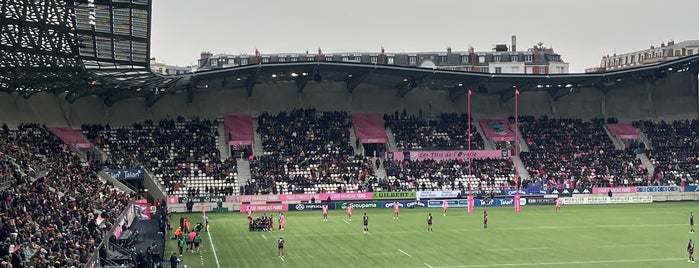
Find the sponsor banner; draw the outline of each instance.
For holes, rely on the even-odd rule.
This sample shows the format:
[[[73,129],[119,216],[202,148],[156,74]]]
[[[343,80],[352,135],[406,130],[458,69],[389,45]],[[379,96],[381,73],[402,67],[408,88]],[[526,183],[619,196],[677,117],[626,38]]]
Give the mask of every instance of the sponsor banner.
[[[281,194],[275,195],[271,194],[263,195],[252,195],[230,196],[226,197],[226,202],[242,202],[246,203],[253,202],[271,202],[294,201],[310,201],[313,197],[318,201],[332,200],[371,200],[372,193],[368,192],[361,192],[359,193],[333,193],[311,194]]]
[[[346,209],[349,204],[352,204],[355,209],[377,208],[381,208],[383,204],[382,202],[374,202],[360,201],[358,202],[341,202],[335,203],[335,209]]]
[[[105,171],[107,174],[114,178],[118,180],[140,180],[144,179],[145,174],[143,170],[139,168],[135,168],[137,169],[110,169]]]
[[[567,197],[562,197],[561,200],[563,204],[611,204],[634,203],[653,203],[653,198],[649,195],[627,195],[623,196],[615,196],[611,197],[605,196],[589,196]]]
[[[308,204],[307,204],[302,203],[300,204],[289,204],[288,206],[290,211],[295,210],[295,211],[316,210],[322,210],[322,205],[327,205],[329,210],[333,210],[335,209],[335,205],[331,203]]]
[[[399,191],[397,192],[372,192],[371,195],[371,199],[404,199],[409,198],[407,199],[412,199],[416,198],[416,192],[414,191]]]
[[[464,150],[443,150],[439,151],[402,151],[394,152],[390,155],[386,154],[386,158],[402,161],[403,160],[415,160],[420,161],[430,159],[437,161],[474,158],[474,159],[493,158],[505,158],[509,157],[509,152],[506,150],[470,150],[472,151]]]
[[[636,188],[636,192],[638,193],[655,192],[679,192],[682,188],[679,186],[637,186]]]
[[[399,207],[402,208],[408,207],[406,203],[410,201],[385,201],[383,202],[382,203],[382,208],[393,208],[394,202],[397,202]]]
[[[546,194],[556,194],[562,195],[583,194],[592,194],[594,189],[590,188],[569,188],[567,189],[561,189],[563,190],[554,189],[543,192]],[[606,193],[606,192],[607,191],[603,192]]]
[[[478,199],[474,200],[475,202],[475,206],[514,206],[514,199],[512,198],[496,198],[492,199],[488,198],[489,199]]]
[[[455,198],[462,192],[453,190],[451,191],[420,191],[416,193],[416,197],[421,199],[434,198]]]
[[[142,200],[136,200],[135,199],[133,207],[134,206],[135,219],[140,220],[150,220],[151,218],[151,207],[149,203],[144,199],[140,199]]]
[[[593,187],[592,189],[592,193],[595,194],[606,194],[610,190],[614,193],[635,193],[636,191],[636,187]]]
[[[467,200],[461,199],[457,200],[453,199],[451,200],[446,200],[448,205],[448,207],[466,207],[467,205]],[[428,203],[428,207],[432,208],[436,207],[440,207],[441,209],[443,202],[443,200],[429,200]]]
[[[288,204],[274,204],[254,205],[242,204],[240,207],[240,212],[245,213],[248,208],[249,208],[254,212],[271,212],[288,211],[289,209]]]
[[[685,192],[698,192],[699,190],[699,186],[693,185],[689,186],[685,186],[684,189]]]
[[[223,196],[199,196],[197,197],[190,197],[178,198],[178,200],[177,200],[180,204],[184,204],[191,200],[192,202],[197,203],[203,203],[201,202],[207,203],[220,202],[224,202],[227,198]],[[170,200],[168,197],[168,201]]]
[[[426,205],[428,205],[426,201],[420,201],[415,200],[411,201],[407,201],[406,206],[409,208],[423,208],[428,206]]]
[[[555,203],[555,198],[532,197],[526,197],[528,198],[522,198],[524,205],[554,205]]]

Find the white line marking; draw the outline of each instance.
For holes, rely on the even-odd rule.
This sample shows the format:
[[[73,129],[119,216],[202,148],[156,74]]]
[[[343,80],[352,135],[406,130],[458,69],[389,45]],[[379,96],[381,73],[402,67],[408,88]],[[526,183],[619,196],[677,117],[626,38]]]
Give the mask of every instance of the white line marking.
[[[263,234],[261,234],[262,237],[266,240],[267,240],[267,237]]]
[[[209,229],[209,232],[207,232],[209,239],[212,251],[213,251],[216,262],[217,267],[220,268],[221,268],[219,260],[217,256],[217,255],[213,242],[211,235],[211,229]]]
[[[423,264],[429,268],[434,268],[434,267],[426,263]]]
[[[398,251],[409,257],[413,257],[411,255],[404,251],[400,249],[398,249]]]
[[[619,244],[617,245],[602,245],[598,247],[608,248],[625,247],[648,247],[657,246],[653,244]]]
[[[374,235],[369,232],[367,232],[368,235],[372,236]]]
[[[347,220],[343,219],[343,220],[345,223],[350,224]]]
[[[498,248],[488,249],[486,250],[495,251],[499,251],[516,250],[537,250],[546,249],[550,249],[550,247],[532,247],[530,248]]]
[[[606,260],[584,261],[557,262],[526,263],[518,263],[496,264],[484,264],[468,265],[446,266],[434,266],[434,268],[465,268],[488,267],[495,267],[518,266],[548,266],[561,265],[584,264],[594,264],[617,263],[623,263],[646,262],[675,261],[686,259],[684,258],[665,258],[663,259],[637,259],[615,260]]]
[[[279,256],[279,257],[282,261],[286,261],[285,260],[283,256]]]

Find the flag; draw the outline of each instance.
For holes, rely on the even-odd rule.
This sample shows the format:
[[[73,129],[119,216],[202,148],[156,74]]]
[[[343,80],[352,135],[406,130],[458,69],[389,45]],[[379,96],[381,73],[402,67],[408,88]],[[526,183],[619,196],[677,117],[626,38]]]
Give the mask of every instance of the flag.
[[[517,89],[515,89],[515,94],[518,95],[520,94],[520,91]]]
[[[469,96],[472,95],[472,92],[469,88],[468,93]]]

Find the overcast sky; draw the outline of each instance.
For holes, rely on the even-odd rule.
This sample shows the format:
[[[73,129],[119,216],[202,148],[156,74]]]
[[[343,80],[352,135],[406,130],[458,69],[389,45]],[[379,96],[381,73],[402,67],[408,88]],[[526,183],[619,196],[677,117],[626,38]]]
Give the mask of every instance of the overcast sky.
[[[254,54],[255,47],[262,53],[316,53],[319,46],[325,52],[379,52],[382,45],[389,52],[445,51],[449,45],[456,51],[465,51],[470,44],[478,51],[490,51],[495,44],[510,44],[510,37],[516,34],[518,50],[526,50],[540,41],[562,55],[563,60],[570,63],[571,72],[583,72],[585,68],[598,66],[602,55],[639,50],[671,40],[679,41],[699,39],[699,0],[636,0],[632,1],[612,0],[531,0],[527,1],[513,0],[389,0],[360,0],[344,1],[322,0],[153,0],[151,55],[161,62],[173,65],[193,65],[202,51],[237,54],[242,53]]]

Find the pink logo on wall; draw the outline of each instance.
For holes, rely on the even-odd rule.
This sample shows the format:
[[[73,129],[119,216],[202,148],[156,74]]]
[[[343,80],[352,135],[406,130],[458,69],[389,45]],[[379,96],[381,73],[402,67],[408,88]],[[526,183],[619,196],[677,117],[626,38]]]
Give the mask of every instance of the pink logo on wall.
[[[179,197],[177,196],[167,196],[166,202],[168,203],[166,204],[178,204],[179,202]]]
[[[606,194],[610,190],[614,193],[636,193],[636,187],[593,187],[592,191],[594,195],[595,194]]]
[[[240,212],[245,213],[249,207],[253,212],[273,212],[284,211],[288,211],[288,204],[274,204],[254,205],[242,204],[240,207]]]

